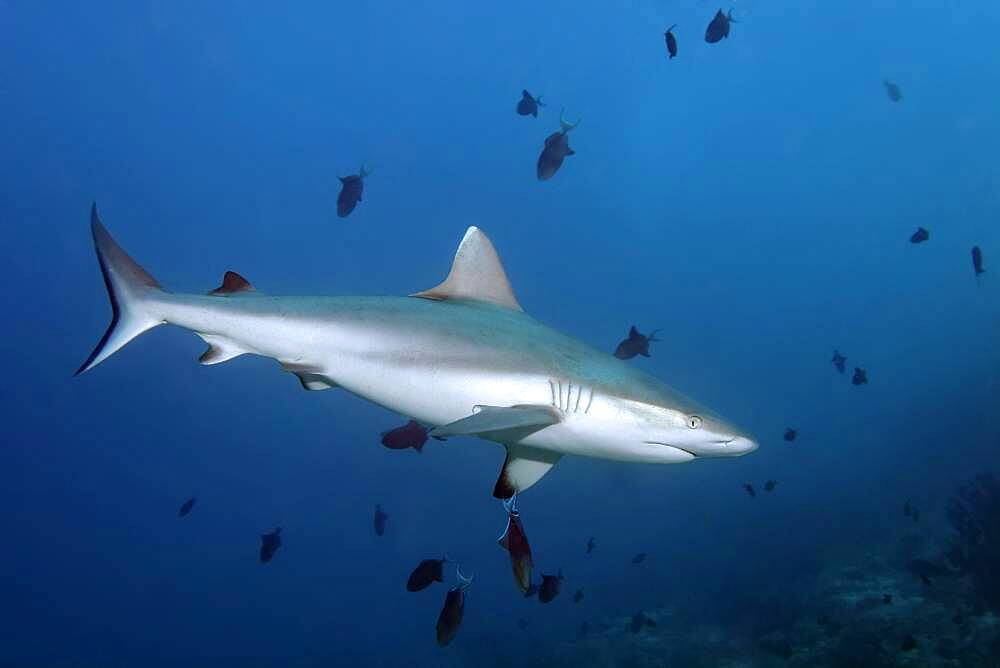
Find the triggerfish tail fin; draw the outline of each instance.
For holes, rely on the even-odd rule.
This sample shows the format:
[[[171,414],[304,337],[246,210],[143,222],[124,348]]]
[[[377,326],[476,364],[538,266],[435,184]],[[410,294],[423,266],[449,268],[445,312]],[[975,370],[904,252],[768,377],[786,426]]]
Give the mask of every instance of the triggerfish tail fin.
[[[144,332],[165,322],[148,303],[150,297],[164,292],[157,281],[125,252],[111,236],[101,222],[94,202],[91,211],[91,228],[98,260],[112,307],[112,321],[104,335],[85,362],[80,366],[75,375],[79,375],[97,365]]]
[[[463,575],[460,569],[460,565],[456,565],[456,577],[459,583],[457,588],[463,591],[467,589],[472,584],[473,580],[473,576],[469,576],[467,577]]]
[[[565,119],[564,112],[565,114],[565,109],[563,108],[560,113],[560,124],[561,130],[564,134],[574,129],[580,122],[579,118],[575,123],[571,122]]]

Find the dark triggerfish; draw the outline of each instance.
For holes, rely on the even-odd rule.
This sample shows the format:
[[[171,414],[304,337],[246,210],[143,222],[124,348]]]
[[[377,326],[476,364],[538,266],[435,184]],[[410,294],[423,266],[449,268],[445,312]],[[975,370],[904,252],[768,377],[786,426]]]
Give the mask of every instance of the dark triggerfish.
[[[986,271],[983,267],[983,255],[981,250],[978,246],[974,246],[971,252],[975,275],[978,281],[980,275]]]
[[[541,603],[546,603],[550,602],[559,594],[564,577],[561,568],[556,575],[551,575],[541,574],[542,580],[538,587],[538,598]]]
[[[196,502],[196,497],[190,498],[181,505],[178,511],[178,516],[183,517],[187,516],[191,511],[193,507]]]
[[[447,556],[440,559],[423,559],[411,573],[408,579],[406,587],[407,591],[414,592],[420,591],[428,587],[434,582],[443,582],[443,565],[447,560]]]
[[[898,85],[884,78],[883,83],[887,94],[890,100],[894,102],[898,102],[902,100],[902,95],[901,90]]]
[[[858,386],[868,383],[867,375],[866,371],[862,368],[856,366],[852,379],[852,385]]]
[[[381,536],[384,534],[386,523],[389,516],[382,511],[381,507],[378,503],[376,506],[373,520],[373,524],[376,535]]]
[[[268,563],[282,544],[280,536],[281,528],[279,527],[270,533],[260,535],[261,543],[259,557],[261,563]]]
[[[464,611],[465,590],[471,585],[473,577],[466,578],[460,571],[460,567],[456,566],[456,576],[459,583],[447,592],[445,601],[437,621],[436,629],[438,646],[447,646],[457,633],[463,619]]]
[[[362,196],[364,185],[363,179],[372,173],[362,164],[358,174],[343,177],[339,177],[342,187],[337,200],[337,215],[340,217],[346,217],[354,210],[358,202],[362,201]]]
[[[412,448],[420,454],[428,438],[428,429],[416,421],[411,419],[406,425],[381,433],[381,442],[386,448],[393,449],[405,449]]]
[[[667,50],[669,55],[669,59],[673,59],[677,54],[677,42],[672,30],[677,26],[674,24],[664,33]]]
[[[522,99],[518,102],[516,110],[519,115],[525,116],[530,115],[537,118],[538,114],[538,108],[545,106],[542,102],[542,96],[534,97],[526,90],[522,90]]]
[[[533,565],[531,550],[516,505],[516,495],[501,502],[508,515],[508,520],[506,528],[498,540],[499,545],[509,552],[512,569],[516,585],[522,594],[527,594],[531,586],[531,580]]]
[[[627,338],[619,343],[613,355],[620,359],[627,360],[639,355],[646,357],[650,357],[649,350],[650,342],[659,341],[655,336],[656,332],[660,330],[655,330],[648,335],[642,335],[633,324],[630,328]]]
[[[831,360],[838,372],[842,374],[845,373],[845,365],[847,358],[841,354],[840,354],[838,350],[835,350],[833,356],[832,360]]]
[[[735,22],[732,16],[732,9],[725,15],[720,8],[707,27],[705,34],[705,41],[708,43],[715,43],[724,38],[728,38],[730,30],[730,24]]]
[[[560,116],[560,130],[546,138],[543,150],[539,156],[537,164],[537,178],[541,181],[547,180],[553,176],[562,165],[564,158],[576,154],[569,146],[567,134],[579,124],[579,119],[575,124],[566,121],[561,111]]]
[[[911,235],[910,240],[911,243],[916,244],[923,243],[929,239],[929,231],[922,227],[918,227],[916,231]]]

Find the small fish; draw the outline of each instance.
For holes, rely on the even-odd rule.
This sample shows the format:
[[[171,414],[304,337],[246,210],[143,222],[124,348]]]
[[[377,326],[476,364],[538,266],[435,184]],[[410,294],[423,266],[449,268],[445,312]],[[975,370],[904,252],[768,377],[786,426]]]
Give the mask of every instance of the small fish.
[[[845,365],[847,358],[839,353],[839,351],[835,350],[833,355],[832,362],[839,373],[843,374],[845,371]]]
[[[596,546],[596,542],[594,537],[590,537],[587,542],[586,547],[586,553],[590,555]]]
[[[428,438],[428,429],[416,421],[411,419],[407,424],[382,433],[381,436],[381,442],[386,448],[393,449],[405,449],[412,448],[421,454],[424,445]]]
[[[578,632],[578,637],[584,637],[588,635],[590,631],[590,626],[587,621],[583,621],[580,626]]]
[[[909,499],[908,498],[904,504],[903,510],[904,516],[908,517],[912,517],[913,508]]]
[[[769,480],[765,482],[764,489],[767,492],[772,492],[778,483],[778,481],[774,480]]]
[[[893,597],[891,594],[885,593],[887,594],[883,594],[883,598],[882,601],[884,605],[888,605],[892,604]]]
[[[973,264],[975,275],[978,281],[980,275],[986,271],[983,267],[983,255],[981,250],[978,246],[974,246],[971,251]]]
[[[384,535],[387,520],[389,516],[382,511],[380,504],[376,504],[373,523],[376,535],[380,536]]]
[[[584,594],[582,589],[578,589],[575,593],[573,599],[574,603],[578,604],[584,597]]]
[[[904,652],[909,652],[917,648],[918,643],[915,637],[911,634],[907,634],[903,639],[901,645],[901,650]]]
[[[362,164],[358,174],[338,178],[342,185],[337,201],[337,215],[342,218],[348,216],[355,208],[358,203],[362,201],[362,195],[364,187],[364,180],[371,172]]]
[[[918,573],[920,579],[925,586],[932,586],[932,581],[928,575],[924,573]]]
[[[633,564],[639,564],[643,562],[646,558],[647,554],[644,552],[636,554],[633,558],[631,562]]]
[[[730,30],[730,23],[736,23],[732,16],[732,9],[725,15],[720,8],[707,27],[705,34],[705,41],[708,43],[716,43],[724,38],[728,38]]]
[[[752,484],[747,483],[742,486],[750,497],[756,497],[756,492]]]
[[[865,370],[859,367],[856,367],[852,379],[852,385],[858,386],[868,383],[867,375]]]
[[[784,440],[790,442],[794,441],[797,436],[797,430],[792,428],[786,428],[784,435]]]
[[[522,99],[518,102],[516,110],[519,115],[525,116],[529,115],[537,118],[538,114],[538,108],[546,106],[542,102],[542,96],[534,97],[526,90],[522,90]]]
[[[181,505],[178,511],[178,516],[183,517],[187,516],[191,511],[196,501],[196,497],[191,497]]]
[[[472,583],[473,577],[466,577],[461,573],[460,568],[456,565],[456,576],[459,583],[447,592],[445,602],[439,615],[436,627],[437,641],[439,646],[446,646],[453,640],[459,629],[464,615],[465,592]]]
[[[498,540],[499,545],[509,552],[512,570],[517,587],[522,593],[527,595],[531,587],[531,578],[533,566],[533,561],[530,546],[524,530],[516,504],[516,494],[509,499],[503,501],[503,506],[508,516],[507,526]]]
[[[261,563],[266,563],[271,561],[277,550],[281,547],[282,543],[280,536],[281,528],[279,527],[274,529],[271,533],[261,534],[261,544],[259,556]]]
[[[676,38],[672,31],[677,26],[674,24],[664,33],[667,50],[669,55],[668,59],[673,59],[677,54],[677,43]]]
[[[634,634],[638,634],[644,627],[655,627],[657,626],[654,620],[645,615],[641,610],[633,615],[629,625],[630,631]]]
[[[916,231],[912,234],[910,238],[910,242],[914,244],[919,244],[924,242],[929,239],[929,231],[922,227],[918,227]]]
[[[543,149],[538,158],[536,170],[538,180],[545,181],[552,177],[561,167],[565,157],[575,155],[575,151],[569,147],[568,133],[579,124],[579,119],[575,124],[566,121],[561,111],[560,116],[560,130],[546,138]]]
[[[423,559],[411,573],[408,579],[406,587],[407,591],[414,592],[420,591],[428,587],[434,582],[443,582],[443,564],[447,562],[447,556],[440,559]]]
[[[564,577],[561,568],[556,575],[551,575],[541,574],[542,580],[538,587],[538,596],[539,602],[544,603],[550,602],[559,594]]]
[[[920,513],[919,509],[915,508],[913,508],[912,513],[911,515],[914,522],[919,522],[920,514]]]
[[[525,618],[520,618],[518,621],[518,628],[522,631],[527,631],[529,626],[527,620],[523,619]]]
[[[649,343],[660,340],[655,337],[655,333],[660,330],[655,330],[647,336],[640,333],[634,325],[630,327],[627,339],[619,343],[614,353],[614,356],[623,360],[631,359],[637,355],[641,355],[645,357],[650,357],[649,350]]]
[[[900,87],[897,84],[893,83],[887,79],[883,79],[883,84],[886,90],[886,92],[890,100],[894,102],[898,102],[902,100],[902,95]]]

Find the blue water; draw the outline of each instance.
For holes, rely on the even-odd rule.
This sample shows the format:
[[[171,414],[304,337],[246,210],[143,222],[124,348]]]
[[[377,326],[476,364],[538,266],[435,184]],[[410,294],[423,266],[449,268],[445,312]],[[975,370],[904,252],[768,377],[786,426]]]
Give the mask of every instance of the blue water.
[[[716,7],[702,2],[306,3],[177,2],[43,3],[0,1],[0,224],[3,228],[0,492],[5,541],[0,562],[0,666],[526,666],[576,638],[577,628],[667,605],[725,625],[763,592],[811,575],[841,550],[880,544],[899,530],[900,506],[907,497],[925,509],[928,536],[947,536],[941,508],[956,482],[979,470],[997,470],[1000,229],[997,8],[992,4],[737,2],[731,38],[710,46],[701,37]],[[378,434],[405,420],[344,392],[306,393],[270,360],[247,356],[213,368],[196,364],[205,344],[179,328],[157,328],[85,376],[72,378],[111,318],[87,226],[92,199],[115,238],[169,290],[204,293],[233,268],[267,294],[407,294],[439,283],[467,226],[479,225],[497,246],[521,305],[541,321],[610,352],[631,326],[661,330],[650,357],[630,361],[745,426],[762,444],[750,457],[660,468],[567,457],[520,501],[538,572],[567,574],[563,594],[548,607],[518,596],[497,539],[506,518],[490,493],[503,457],[500,447],[471,439],[429,442],[423,454],[383,449]],[[446,552],[475,574],[459,636],[444,650],[435,645],[434,626],[447,583],[415,595],[402,588],[413,565]],[[575,154],[549,182],[536,181],[535,161],[562,108],[581,125],[569,135]],[[372,169],[361,204],[346,220],[334,216],[340,177],[364,164]],[[259,534],[281,525],[284,544],[272,563],[258,564]],[[523,87],[546,101],[537,120],[513,113]],[[681,54],[668,62],[661,33],[674,22]],[[778,479],[776,492],[750,500],[740,486]],[[383,538],[371,531],[376,502],[391,516]],[[848,355],[848,376],[837,375],[829,360],[834,347]],[[982,247],[987,271],[976,285],[971,246]],[[199,498],[189,518],[178,519],[175,509],[192,494]],[[907,238],[920,225],[930,230],[931,241],[916,247]],[[851,386],[853,365],[866,367],[869,385]],[[883,77],[902,87],[902,102],[887,99]],[[792,445],[780,438],[787,425],[800,429]],[[640,568],[628,563],[641,550],[650,555]]]

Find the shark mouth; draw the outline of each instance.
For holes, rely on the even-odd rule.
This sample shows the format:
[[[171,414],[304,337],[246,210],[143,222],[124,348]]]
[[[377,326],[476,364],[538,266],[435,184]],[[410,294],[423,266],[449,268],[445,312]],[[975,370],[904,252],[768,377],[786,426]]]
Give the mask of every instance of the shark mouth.
[[[674,445],[666,443],[653,441],[643,441],[643,444],[656,445],[673,449],[684,453],[694,458],[698,458],[699,455],[691,451],[681,447]]]

